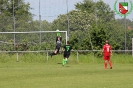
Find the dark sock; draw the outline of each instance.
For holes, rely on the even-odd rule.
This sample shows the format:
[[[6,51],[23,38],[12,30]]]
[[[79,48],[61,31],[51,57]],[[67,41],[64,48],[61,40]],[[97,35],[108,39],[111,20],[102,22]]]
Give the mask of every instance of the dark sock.
[[[54,52],[50,54],[52,55],[57,55],[54,53]]]

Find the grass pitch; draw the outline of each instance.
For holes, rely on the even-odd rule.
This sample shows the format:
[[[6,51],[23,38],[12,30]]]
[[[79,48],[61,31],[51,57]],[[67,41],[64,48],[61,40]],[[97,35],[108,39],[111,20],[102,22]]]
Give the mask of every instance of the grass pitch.
[[[104,70],[103,63],[71,63],[71,59],[68,64],[67,64],[63,67],[60,63],[54,62],[54,59],[50,60],[50,61],[42,63],[34,63],[36,62],[30,63],[20,62],[4,63],[0,63],[0,88],[133,88],[133,64],[131,63],[126,64],[124,63],[114,63],[113,65],[113,69],[110,69]]]

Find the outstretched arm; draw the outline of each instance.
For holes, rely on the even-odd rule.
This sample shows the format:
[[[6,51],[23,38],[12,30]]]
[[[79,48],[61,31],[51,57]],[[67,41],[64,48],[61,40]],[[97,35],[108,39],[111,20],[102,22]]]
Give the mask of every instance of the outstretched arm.
[[[60,35],[60,41],[62,41],[62,37]]]

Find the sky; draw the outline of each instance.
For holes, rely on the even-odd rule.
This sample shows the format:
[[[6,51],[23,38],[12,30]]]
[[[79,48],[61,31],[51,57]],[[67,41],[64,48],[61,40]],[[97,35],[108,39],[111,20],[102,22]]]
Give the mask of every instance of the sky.
[[[72,10],[75,10],[75,4],[81,2],[83,2],[83,0],[23,0],[27,3],[30,3],[30,7],[34,9],[30,10],[31,12],[31,13],[35,14],[34,18],[35,20],[37,19],[38,21],[39,17],[39,13],[41,16],[41,20],[48,20],[46,21],[51,22],[55,19],[61,14],[66,14],[67,12],[68,10],[68,12]],[[117,0],[102,0],[109,5],[112,11],[113,9],[114,11],[114,5]],[[131,4],[130,5],[129,1],[132,1],[133,3],[133,0],[118,0],[117,4],[116,6],[118,11],[119,2],[128,2],[128,9],[130,10]],[[125,17],[133,21],[133,11],[127,16]],[[117,18],[124,18],[122,17],[117,14],[114,16]],[[96,2],[99,0],[93,0]]]

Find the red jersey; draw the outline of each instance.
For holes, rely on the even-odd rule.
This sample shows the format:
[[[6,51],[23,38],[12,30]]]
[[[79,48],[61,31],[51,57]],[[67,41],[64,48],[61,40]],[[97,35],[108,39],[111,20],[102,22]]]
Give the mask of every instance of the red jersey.
[[[112,49],[110,45],[109,44],[105,44],[103,47],[103,50],[104,56],[110,56],[111,51]]]

